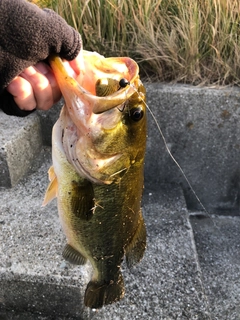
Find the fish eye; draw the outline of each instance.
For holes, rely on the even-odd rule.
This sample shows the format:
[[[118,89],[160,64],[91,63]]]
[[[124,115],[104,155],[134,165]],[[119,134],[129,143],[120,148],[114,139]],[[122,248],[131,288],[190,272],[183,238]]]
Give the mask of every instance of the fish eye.
[[[130,116],[132,120],[136,122],[142,119],[144,114],[144,112],[141,107],[134,107],[136,108],[132,108],[130,111]]]
[[[119,84],[121,88],[125,88],[126,86],[130,84],[130,83],[127,79],[123,78],[119,81]]]

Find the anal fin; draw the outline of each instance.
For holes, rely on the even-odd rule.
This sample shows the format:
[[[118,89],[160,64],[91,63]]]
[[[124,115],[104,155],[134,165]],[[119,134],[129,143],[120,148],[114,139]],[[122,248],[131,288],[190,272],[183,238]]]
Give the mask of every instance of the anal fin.
[[[128,268],[130,268],[141,260],[144,254],[146,247],[146,229],[144,221],[141,214],[141,219],[139,223],[138,227],[133,238],[131,242],[126,249],[126,260]]]
[[[69,244],[66,244],[66,245],[63,250],[63,252],[62,254],[64,259],[72,264],[78,265],[82,265],[86,263],[87,261],[87,259],[80,253]]]

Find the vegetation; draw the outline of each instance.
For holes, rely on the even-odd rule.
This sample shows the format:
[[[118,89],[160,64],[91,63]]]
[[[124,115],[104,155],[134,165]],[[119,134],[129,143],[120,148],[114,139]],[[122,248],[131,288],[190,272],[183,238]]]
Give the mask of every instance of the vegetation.
[[[85,49],[99,52],[105,56],[122,55],[130,56],[138,62],[143,76],[152,80],[167,81],[175,81],[194,84],[217,85],[240,84],[240,0],[234,0],[109,0],[34,0],[42,7],[49,7],[57,12],[81,33]]]

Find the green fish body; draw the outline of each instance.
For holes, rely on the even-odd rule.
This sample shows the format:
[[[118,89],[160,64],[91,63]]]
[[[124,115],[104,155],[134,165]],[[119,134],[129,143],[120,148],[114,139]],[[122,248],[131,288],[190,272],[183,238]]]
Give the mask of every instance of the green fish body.
[[[143,178],[144,158],[146,142],[146,122],[145,89],[138,76],[138,66],[134,61],[128,58],[105,58],[95,53],[84,51],[83,56],[83,72],[76,81],[68,75],[60,58],[53,57],[50,63],[65,99],[65,105],[62,110],[60,116],[53,129],[52,142],[52,149],[53,165],[49,170],[50,183],[46,193],[44,204],[57,197],[58,209],[61,224],[67,239],[67,243],[63,251],[63,257],[69,262],[80,265],[89,260],[93,268],[93,276],[86,289],[84,301],[85,305],[91,308],[98,308],[119,300],[124,296],[124,283],[121,271],[121,263],[125,255],[129,267],[140,261],[144,253],[146,245],[146,231],[141,209],[141,201],[143,186]],[[121,79],[126,79],[126,85],[121,88]]]

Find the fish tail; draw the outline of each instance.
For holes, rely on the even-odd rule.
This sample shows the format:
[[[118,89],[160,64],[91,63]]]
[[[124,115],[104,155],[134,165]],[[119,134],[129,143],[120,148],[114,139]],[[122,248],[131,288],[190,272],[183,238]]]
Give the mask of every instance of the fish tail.
[[[123,298],[125,292],[124,287],[124,281],[121,272],[119,271],[118,277],[116,281],[112,280],[108,281],[90,281],[87,286],[85,293],[84,303],[88,307],[96,309],[100,308],[104,305],[111,304]]]

